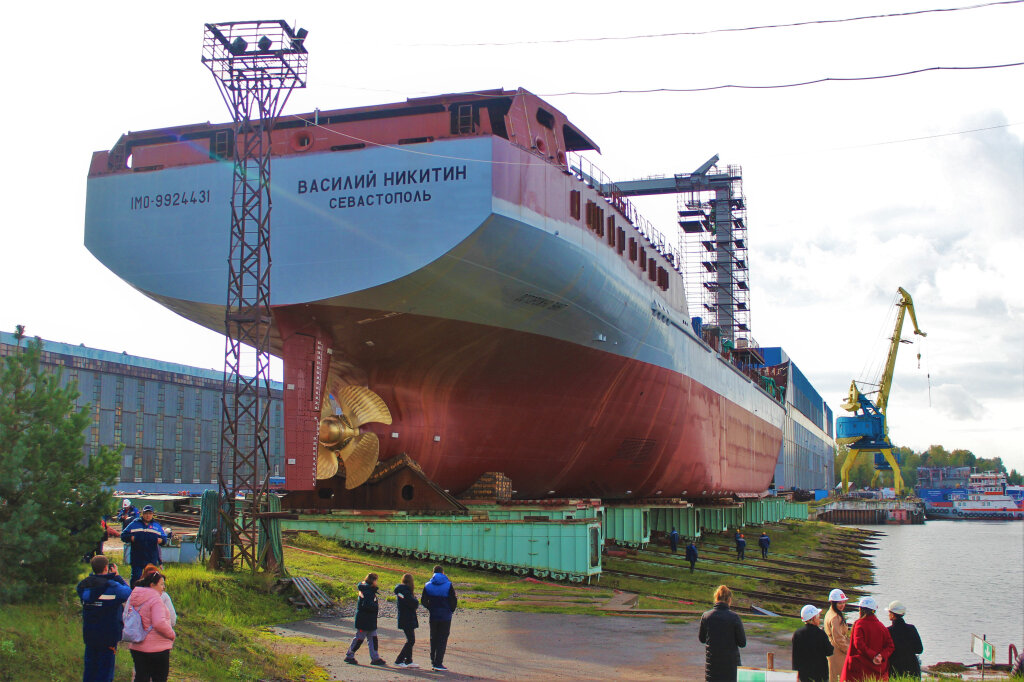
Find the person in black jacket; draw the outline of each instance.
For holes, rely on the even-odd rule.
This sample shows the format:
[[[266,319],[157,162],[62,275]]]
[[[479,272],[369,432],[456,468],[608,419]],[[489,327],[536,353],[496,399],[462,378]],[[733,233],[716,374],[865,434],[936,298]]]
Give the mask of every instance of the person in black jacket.
[[[357,587],[359,595],[355,620],[356,633],[346,654],[345,662],[349,664],[357,664],[355,653],[361,645],[366,639],[371,658],[371,665],[386,666],[386,662],[380,656],[378,652],[377,619],[379,607],[377,598],[378,588],[377,583],[379,576],[375,573],[369,573],[364,580]]]
[[[801,610],[800,616],[806,625],[795,632],[792,638],[792,667],[797,671],[799,682],[829,682],[829,674],[828,657],[833,654],[834,648],[828,637],[820,627],[820,620],[821,609],[817,608],[812,605],[805,605]]]
[[[889,618],[892,623],[888,628],[891,637],[895,648],[889,659],[889,672],[890,676],[899,674],[911,677],[921,677],[921,670],[918,655],[923,652],[923,645],[916,627],[905,622],[906,607],[900,601],[894,601],[887,606]]]
[[[741,664],[739,648],[746,646],[746,638],[742,622],[739,615],[729,609],[732,599],[732,591],[725,585],[720,585],[714,593],[715,607],[702,615],[699,630],[699,642],[706,644],[705,682],[735,682],[737,678],[737,668]]]
[[[414,580],[412,574],[406,573],[403,577],[401,583],[394,588],[397,599],[397,625],[404,633],[406,637],[406,642],[396,660],[396,666],[406,668],[420,668],[412,659],[412,653],[415,642],[415,630],[418,626],[417,610],[420,603],[414,595]]]

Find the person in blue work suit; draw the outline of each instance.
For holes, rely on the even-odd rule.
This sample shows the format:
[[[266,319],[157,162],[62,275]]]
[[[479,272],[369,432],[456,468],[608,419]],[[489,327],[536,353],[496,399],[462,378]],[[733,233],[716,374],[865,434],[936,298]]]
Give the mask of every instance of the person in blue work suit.
[[[132,590],[118,573],[116,564],[109,563],[107,556],[97,555],[90,562],[93,574],[82,580],[77,586],[77,591],[82,603],[82,630],[85,647],[83,682],[113,682],[117,643],[122,639],[122,607],[130,596]]]
[[[137,507],[131,503],[130,499],[124,499],[122,502],[122,507],[118,515],[118,521],[122,524],[122,528],[139,516],[140,513]]]
[[[669,537],[670,545],[672,553],[676,554],[680,538],[680,535],[677,530],[673,527],[670,532]]]
[[[143,507],[141,516],[130,523],[122,530],[121,537],[122,541],[131,547],[130,552],[131,574],[130,584],[134,585],[141,576],[147,564],[152,564],[159,567],[162,563],[159,546],[168,544],[170,536],[154,518],[154,509],[150,504]]]
[[[763,559],[768,559],[768,551],[770,544],[770,538],[766,532],[762,532],[758,540],[758,544],[761,549]]]
[[[692,574],[699,556],[698,551],[693,540],[690,540],[685,549],[686,562],[687,560],[690,565],[690,571]]]
[[[735,539],[737,558],[739,560],[745,560],[745,555],[746,541],[744,535],[737,532]]]

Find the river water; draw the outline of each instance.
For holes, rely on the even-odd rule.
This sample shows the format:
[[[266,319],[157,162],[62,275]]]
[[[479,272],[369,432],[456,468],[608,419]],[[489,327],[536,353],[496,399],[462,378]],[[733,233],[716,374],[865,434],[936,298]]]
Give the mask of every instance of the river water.
[[[886,534],[877,538],[877,551],[873,558],[876,585],[867,588],[880,604],[877,616],[888,626],[886,607],[893,600],[903,601],[907,608],[906,622],[916,626],[924,643],[923,664],[945,661],[980,662],[980,658],[970,652],[971,634],[986,635],[995,648],[996,663],[1006,663],[1008,645],[1014,643],[1019,651],[1024,643],[1024,522],[935,520],[921,525],[887,526],[864,526]]]

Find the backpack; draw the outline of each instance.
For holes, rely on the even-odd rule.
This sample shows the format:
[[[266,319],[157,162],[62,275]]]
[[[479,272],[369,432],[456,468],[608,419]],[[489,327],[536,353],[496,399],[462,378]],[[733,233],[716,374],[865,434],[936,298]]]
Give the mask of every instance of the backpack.
[[[143,626],[140,612],[127,601],[125,605],[122,618],[123,625],[122,636],[122,640],[131,643],[139,643],[144,641],[153,627],[145,628]]]

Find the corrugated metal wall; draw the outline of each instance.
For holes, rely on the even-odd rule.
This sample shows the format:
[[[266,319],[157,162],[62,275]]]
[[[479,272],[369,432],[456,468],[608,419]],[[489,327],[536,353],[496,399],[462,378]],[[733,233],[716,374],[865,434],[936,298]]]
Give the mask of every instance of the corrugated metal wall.
[[[92,416],[85,430],[84,459],[100,447],[124,444],[120,482],[125,489],[145,488],[145,483],[215,484],[220,438],[221,400],[217,373],[122,354],[44,341],[44,366],[54,371],[61,370],[61,383],[77,382],[80,395],[76,401],[79,408],[91,403]],[[271,474],[284,472],[283,409],[279,384],[274,387],[270,410],[270,454]],[[0,342],[6,352],[14,349],[5,337]]]
[[[761,348],[767,366],[789,363],[788,387],[786,393],[787,412],[783,440],[775,472],[775,484],[778,489],[831,489],[834,473],[834,419],[832,411],[796,364],[792,361],[781,347]]]

